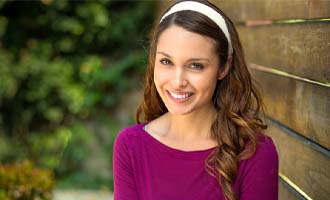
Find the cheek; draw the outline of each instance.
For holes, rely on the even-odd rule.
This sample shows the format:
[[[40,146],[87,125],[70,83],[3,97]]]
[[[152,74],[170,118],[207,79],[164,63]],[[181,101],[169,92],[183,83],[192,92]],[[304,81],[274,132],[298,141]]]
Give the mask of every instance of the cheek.
[[[161,69],[160,71],[159,67],[155,66],[154,71],[154,81],[156,88],[159,94],[160,92],[160,86],[164,83],[165,79],[164,74],[162,74]]]
[[[195,78],[194,83],[196,83],[196,88],[197,86],[198,90],[203,91],[203,93],[207,96],[213,95],[215,87],[216,87],[217,79],[216,77],[209,76],[206,76],[202,77],[196,77],[196,80]]]
[[[157,87],[167,81],[169,75],[168,72],[165,71],[161,69],[162,68],[156,65],[154,69],[154,81],[156,85],[156,87]]]
[[[215,80],[211,81],[205,82],[206,83],[202,85],[203,89],[202,87],[203,90],[207,91],[208,96],[209,95],[213,95],[214,91],[216,87],[216,82],[217,84],[216,80],[214,81]]]

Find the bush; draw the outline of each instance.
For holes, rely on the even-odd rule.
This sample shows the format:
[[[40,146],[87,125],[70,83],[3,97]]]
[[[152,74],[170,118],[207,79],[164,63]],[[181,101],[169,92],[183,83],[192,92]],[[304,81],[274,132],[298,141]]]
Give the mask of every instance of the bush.
[[[54,183],[53,175],[51,171],[34,167],[32,163],[28,161],[25,161],[21,163],[0,165],[0,199],[5,200],[36,200],[34,199],[46,200],[51,199],[51,191],[53,187]]]
[[[131,89],[141,85],[139,76],[144,70],[146,58],[146,52],[143,48],[147,40],[156,9],[154,1],[112,1],[104,0],[86,1],[52,0],[30,1],[9,1],[2,0],[0,4],[0,136],[4,135],[10,144],[4,148],[0,148],[0,162],[12,162],[16,160],[27,158],[31,160],[39,166],[47,167],[54,170],[58,176],[66,176],[73,171],[78,170],[88,152],[87,148],[90,135],[98,137],[97,133],[88,133],[87,125],[94,121],[100,121],[101,116],[109,115],[115,108],[119,97]],[[12,146],[12,151],[6,148]]]

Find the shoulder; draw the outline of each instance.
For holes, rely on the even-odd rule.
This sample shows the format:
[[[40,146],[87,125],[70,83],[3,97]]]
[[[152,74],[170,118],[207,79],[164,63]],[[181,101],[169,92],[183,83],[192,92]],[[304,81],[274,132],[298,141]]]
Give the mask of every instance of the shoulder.
[[[250,168],[257,168],[262,169],[260,168],[267,169],[272,169],[276,171],[278,167],[278,155],[275,144],[274,143],[271,137],[268,136],[263,134],[260,134],[256,149],[253,155],[249,158],[241,161],[241,164],[246,170]]]
[[[266,135],[262,134],[259,136],[259,140],[257,144],[256,151],[253,157],[270,157],[277,158],[278,154],[277,153],[276,147],[271,137],[270,137]]]
[[[240,199],[273,199],[277,199],[278,183],[278,155],[273,140],[269,136],[261,134],[259,137],[259,140],[257,144],[255,153],[249,158],[245,160],[240,161],[238,175],[236,180],[239,185],[240,191]]]
[[[119,132],[115,140],[114,146],[116,147],[119,146],[131,146],[137,138],[143,130],[143,128],[144,124],[135,124],[137,125],[132,125],[124,128]]]
[[[138,135],[142,130],[143,132],[143,128],[145,124],[143,123],[139,124],[137,124],[126,127],[122,129],[119,133],[117,137],[134,137],[138,136]]]

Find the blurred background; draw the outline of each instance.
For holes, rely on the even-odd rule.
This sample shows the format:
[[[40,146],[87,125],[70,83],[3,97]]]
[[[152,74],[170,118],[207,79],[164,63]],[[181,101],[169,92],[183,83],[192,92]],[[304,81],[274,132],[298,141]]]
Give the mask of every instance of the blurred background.
[[[112,173],[112,153],[114,138],[123,127],[134,123],[133,117],[140,98],[147,58],[150,31],[158,15],[171,4],[173,0],[156,1],[150,0],[81,0],[77,1],[61,0],[0,0],[0,200],[108,200],[112,199],[113,182]],[[330,195],[330,21],[330,0],[210,0],[225,12],[235,24],[243,46],[249,69],[262,95],[266,108],[266,121],[269,127],[266,132],[274,140],[279,156],[279,200],[296,200],[309,199],[328,200]]]
[[[154,1],[112,1],[108,0],[86,1],[53,0],[23,1],[0,0],[0,7],[0,199],[49,199],[53,189],[59,190],[75,188],[109,191],[113,190],[112,165],[112,151],[114,139],[121,127],[134,123],[133,116],[140,97],[139,91],[144,80],[143,76],[147,60],[148,39],[156,10]]]

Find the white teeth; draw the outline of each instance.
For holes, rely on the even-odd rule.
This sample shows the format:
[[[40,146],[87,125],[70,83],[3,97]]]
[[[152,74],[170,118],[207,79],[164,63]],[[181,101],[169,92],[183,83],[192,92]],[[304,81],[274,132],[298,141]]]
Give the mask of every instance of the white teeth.
[[[183,99],[184,99],[190,96],[189,93],[183,94],[182,95],[178,94],[177,94],[170,92],[170,95],[175,98],[180,100]]]

